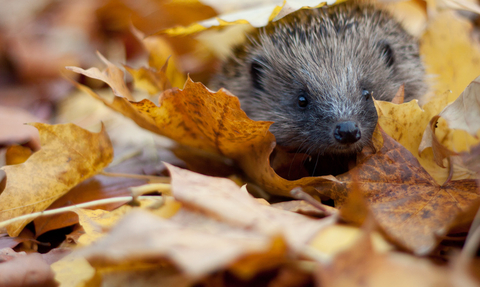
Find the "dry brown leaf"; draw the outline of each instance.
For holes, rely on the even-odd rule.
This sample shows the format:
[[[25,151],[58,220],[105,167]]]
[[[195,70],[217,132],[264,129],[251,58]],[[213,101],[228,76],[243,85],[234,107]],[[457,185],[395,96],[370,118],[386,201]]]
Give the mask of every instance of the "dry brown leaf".
[[[321,264],[321,267],[317,269],[318,286],[327,287],[344,287],[365,286],[372,287],[395,286],[451,286],[449,279],[450,274],[447,268],[437,266],[426,259],[412,257],[406,254],[393,252],[387,253],[378,253],[373,249],[371,240],[369,234],[364,232],[363,236],[351,247],[335,257],[332,263],[328,264]]]
[[[259,254],[271,252],[275,254],[283,254],[282,247],[275,243],[276,239],[272,239],[266,236],[250,231],[239,232],[224,230],[222,232],[209,230],[209,232],[192,229],[188,229],[177,223],[163,219],[144,211],[134,210],[126,215],[109,233],[95,244],[85,248],[78,253],[84,257],[94,266],[116,265],[128,262],[160,261],[162,259],[169,259],[183,271],[193,277],[200,276],[229,265],[234,261],[248,254]]]
[[[29,126],[24,124],[30,122],[35,122],[39,121],[38,119],[26,111],[22,109],[9,107],[4,107],[0,106],[0,121],[3,123],[0,126],[0,143],[5,144],[19,143],[20,144],[31,142],[32,148],[36,149],[40,149],[40,143],[37,132],[34,127]]]
[[[282,234],[286,240],[289,247],[297,251],[301,250],[318,231],[335,222],[334,215],[324,220],[313,220],[301,215],[277,209],[260,204],[250,195],[246,191],[242,190],[232,181],[228,179],[210,177],[168,165],[172,179],[172,192],[175,198],[186,205],[194,207],[232,225],[255,230],[262,233],[271,235]]]
[[[133,97],[131,94],[124,81],[124,72],[116,66],[109,61],[99,53],[97,53],[98,57],[108,66],[104,71],[101,71],[97,68],[91,68],[87,70],[84,70],[80,68],[68,66],[66,68],[74,72],[85,75],[85,76],[102,81],[108,84],[111,88],[116,96],[123,97],[133,101]]]
[[[353,169],[347,173],[336,177],[339,182],[332,182],[321,187],[322,193],[334,199],[336,204],[340,206],[344,205],[349,193],[357,180],[360,186],[369,208],[380,227],[394,240],[402,246],[419,254],[424,254],[429,252],[435,247],[439,240],[437,236],[446,232],[446,228],[459,212],[467,209],[480,196],[474,180],[466,180],[452,181],[442,187],[421,167],[415,157],[397,142],[383,132],[384,146],[377,153],[366,157]]]
[[[39,130],[42,147],[40,151],[33,154],[25,163],[13,166],[7,166],[2,168],[7,174],[6,188],[0,196],[0,222],[21,215],[44,210],[53,202],[77,184],[101,171],[113,159],[113,151],[109,138],[103,130],[99,133],[91,133],[73,124],[53,125],[35,123],[31,124]],[[10,236],[17,236],[29,221],[24,220],[10,224],[7,229]]]
[[[301,252],[316,233],[327,226],[332,225],[335,221],[334,217],[321,220],[315,220],[293,213],[280,210],[261,204],[230,180],[223,178],[214,178],[169,166],[172,176],[172,192],[176,199],[181,202],[183,207],[168,220],[135,209],[127,213],[109,233],[77,254],[86,258],[99,272],[105,268],[120,271],[122,266],[128,265],[134,268],[143,262],[171,262],[187,275],[195,278],[215,271],[228,269],[241,278],[248,279],[260,271],[278,266],[284,262],[287,250]]]
[[[9,261],[0,263],[0,286],[9,287],[22,287],[26,286],[33,287],[51,287],[58,286],[58,284],[54,279],[54,274],[48,264],[43,259],[41,255],[37,253],[32,253],[34,254],[21,255],[10,260]]]
[[[480,129],[480,77],[478,77],[471,82],[457,99],[446,107],[439,115],[441,117],[445,119],[448,123],[450,128],[464,130],[476,137]]]

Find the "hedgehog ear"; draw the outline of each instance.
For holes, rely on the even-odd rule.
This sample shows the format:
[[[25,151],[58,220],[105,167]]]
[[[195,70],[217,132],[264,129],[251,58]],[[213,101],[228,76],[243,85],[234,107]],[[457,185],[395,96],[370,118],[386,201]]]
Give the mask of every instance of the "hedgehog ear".
[[[263,86],[261,82],[261,75],[262,77],[264,67],[259,60],[253,60],[250,67],[250,75],[251,73],[252,84],[254,88],[259,90],[263,90]]]
[[[394,64],[395,60],[395,58],[393,50],[388,42],[384,40],[382,40],[378,42],[378,45],[381,51],[381,55],[384,59],[388,67],[390,67]]]

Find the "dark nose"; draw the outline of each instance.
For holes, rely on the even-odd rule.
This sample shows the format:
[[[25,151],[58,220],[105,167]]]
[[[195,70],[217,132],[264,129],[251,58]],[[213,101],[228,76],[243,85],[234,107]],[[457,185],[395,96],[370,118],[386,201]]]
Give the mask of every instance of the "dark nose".
[[[360,130],[358,126],[355,122],[351,121],[344,121],[346,122],[342,122],[338,123],[334,131],[334,136],[337,141],[342,144],[352,144],[356,142],[361,138],[361,134]]]

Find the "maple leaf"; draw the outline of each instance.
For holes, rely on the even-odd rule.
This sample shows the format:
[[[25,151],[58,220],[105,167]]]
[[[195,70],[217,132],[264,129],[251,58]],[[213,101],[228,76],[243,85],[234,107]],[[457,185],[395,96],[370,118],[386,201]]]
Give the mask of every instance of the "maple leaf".
[[[445,229],[448,225],[462,210],[466,210],[480,195],[474,180],[466,180],[452,181],[442,187],[422,168],[416,158],[402,146],[383,132],[384,146],[375,154],[365,157],[355,168],[344,174],[337,176],[337,182],[332,181],[317,187],[321,193],[335,200],[335,204],[340,207],[345,204],[350,190],[358,182],[368,206],[376,221],[387,234],[400,245],[419,254],[425,254],[432,250],[438,242],[438,235],[446,231]]]
[[[89,88],[80,84],[76,84],[79,89],[104,102],[104,104],[130,118],[141,127],[174,140],[181,145],[198,150],[212,158],[220,158],[225,164],[225,158],[233,159],[252,181],[271,193],[290,197],[289,191],[295,187],[300,186],[310,192],[315,192],[312,187],[332,178],[316,177],[308,177],[293,181],[286,180],[278,175],[270,165],[270,156],[275,146],[275,138],[268,130],[271,122],[254,121],[248,118],[243,110],[241,110],[239,100],[225,89],[221,89],[216,93],[211,91],[202,84],[188,79],[183,90],[175,88],[164,91],[160,97],[159,106],[147,99],[137,102],[132,102],[120,96],[115,97],[112,102],[102,98]],[[90,75],[81,69],[70,68],[77,72]],[[189,158],[184,156],[182,159],[188,162]]]
[[[11,166],[6,166],[2,168],[7,173],[7,181],[6,186],[0,197],[0,222],[5,220],[29,213],[45,210],[49,205],[80,182],[99,172],[110,163],[113,157],[113,150],[109,138],[103,129],[98,133],[92,133],[72,124],[52,125],[33,123],[32,125],[39,130],[42,147],[40,151],[33,154],[27,161],[22,164]],[[11,224],[6,228],[10,236],[17,236],[29,221],[25,220]]]

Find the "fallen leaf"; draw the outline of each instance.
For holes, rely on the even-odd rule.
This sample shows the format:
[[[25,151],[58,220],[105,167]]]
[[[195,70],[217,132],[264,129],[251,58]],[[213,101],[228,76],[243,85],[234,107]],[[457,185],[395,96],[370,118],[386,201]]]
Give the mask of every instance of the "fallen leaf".
[[[358,240],[363,236],[365,231],[360,228],[341,224],[337,224],[335,225],[329,226],[319,232],[311,242],[309,246],[319,251],[323,254],[327,255],[329,259],[334,259],[336,255],[355,246]],[[369,235],[372,241],[373,248],[376,252],[383,253],[394,250],[394,248],[379,232],[373,232]]]
[[[402,84],[397,92],[391,102],[395,104],[400,104],[404,103],[404,96],[405,88],[405,84]]]
[[[145,184],[147,180],[113,177],[109,177],[97,175],[77,185],[71,189],[65,194],[53,202],[47,209],[54,209],[76,204],[102,199],[120,196],[127,196],[131,195],[130,187]],[[49,231],[73,225],[78,223],[78,217],[75,213],[69,212],[50,216],[45,216],[39,217],[34,220],[36,237]],[[95,208],[106,210],[112,210],[124,204],[122,203],[113,203],[95,206]]]
[[[271,252],[283,254],[281,247],[275,247],[275,242],[266,236],[251,232],[225,232],[220,233],[217,231],[203,232],[191,229],[186,229],[177,223],[171,222],[141,210],[136,210],[129,213],[104,237],[95,244],[84,248],[79,254],[87,259],[92,266],[98,266],[115,265],[127,262],[159,260],[163,258],[171,260],[184,272],[194,277],[201,276],[227,265],[247,254],[269,252],[271,248],[279,249]]]
[[[132,210],[132,207],[128,205],[124,205],[110,212],[108,211],[97,209],[98,210],[78,209],[73,211],[79,216],[79,223],[83,228],[83,234],[76,241],[78,245],[83,246],[89,245],[93,242],[104,236],[107,231],[113,226],[126,214]],[[159,197],[155,199],[143,199],[139,200],[140,206],[135,208],[142,208],[151,212],[163,218],[170,218],[180,209],[181,204],[175,201],[170,197]],[[150,210],[149,207],[160,202],[161,203],[160,207]]]
[[[0,222],[21,215],[45,210],[50,204],[80,182],[101,171],[113,159],[113,151],[108,137],[104,131],[94,134],[72,124],[58,125],[50,125],[35,123],[31,124],[39,130],[42,146],[41,150],[33,154],[25,163],[13,166],[7,166],[2,168],[7,174],[6,188],[0,196]],[[9,236],[17,236],[29,220],[11,223],[7,228]]]
[[[398,244],[418,254],[425,254],[431,251],[438,243],[438,236],[446,232],[446,228],[459,212],[467,209],[480,195],[474,180],[466,180],[452,181],[442,187],[422,168],[414,156],[389,136],[383,133],[384,145],[377,153],[363,159],[355,168],[344,174],[337,176],[337,182],[333,181],[318,187],[321,193],[335,200],[335,206],[343,206],[349,194],[357,180],[369,209],[380,227]]]
[[[447,121],[450,128],[464,130],[476,137],[480,129],[480,77],[478,77],[472,81],[454,102],[445,107],[439,115]]]
[[[55,263],[51,264],[52,269],[55,274],[55,281],[60,282],[60,286],[86,286],[80,284],[84,284],[90,280],[95,274],[95,270],[88,262],[85,258],[78,256],[74,253],[71,253]]]
[[[182,88],[186,79],[184,73],[179,70],[179,63],[177,59],[178,57],[171,44],[162,36],[151,36],[147,37],[141,32],[133,28],[133,33],[142,44],[145,49],[148,53],[148,68],[137,70],[137,72],[145,73],[148,78],[154,80],[149,82],[159,88],[164,88],[156,92],[162,91],[169,87],[170,85],[174,87]],[[140,84],[137,77],[136,84]],[[135,75],[129,71],[135,78]]]
[[[11,287],[36,286],[40,287],[41,286],[49,287],[58,286],[58,283],[54,279],[54,274],[48,264],[43,259],[41,255],[37,253],[20,256],[6,262],[0,263],[0,286]]]
[[[330,264],[321,264],[321,267],[317,269],[317,286],[333,287],[334,286],[344,287],[355,286],[367,286],[371,287],[390,286],[452,286],[450,282],[450,274],[447,268],[438,266],[426,259],[418,258],[413,258],[406,254],[396,252],[382,253],[376,252],[372,246],[371,238],[368,233],[364,232],[351,247],[336,256]]]
[[[160,107],[146,99],[139,102],[131,102],[122,97],[116,96],[111,102],[99,96],[89,88],[80,84],[76,84],[79,89],[104,102],[104,104],[130,118],[141,127],[174,140],[181,145],[220,162],[224,165],[231,165],[235,162],[247,175],[254,182],[270,193],[284,196],[288,196],[291,189],[301,185],[307,192],[314,193],[314,186],[331,179],[320,177],[308,177],[293,181],[286,180],[276,174],[270,165],[270,156],[275,146],[274,136],[268,130],[271,122],[251,121],[240,107],[239,100],[223,88],[214,93],[200,83],[195,83],[188,78],[183,91],[175,88],[165,91],[160,97]],[[74,68],[76,72],[84,73],[84,70]],[[182,157],[184,161],[188,162],[188,157]]]
[[[468,152],[463,152],[461,155],[462,160],[465,166],[466,166],[471,170],[475,172],[477,180],[480,179],[480,144],[475,145],[477,146],[472,147],[472,149]]]
[[[387,134],[392,137],[401,144],[415,156],[422,166],[439,184],[443,184],[447,179],[449,175],[449,170],[441,167],[436,164],[432,150],[426,149],[420,155],[418,152],[425,130],[428,126],[431,119],[436,115],[446,106],[449,95],[448,93],[444,93],[432,98],[420,109],[416,100],[399,105],[388,102],[379,101],[375,101],[379,118],[378,123]],[[449,129],[445,121],[442,120],[437,122],[437,126],[435,130],[435,134],[440,144],[451,150],[458,152],[469,149],[467,148],[472,145],[471,137],[464,132],[459,130],[463,135]],[[468,174],[461,171],[459,166],[454,166],[454,173],[453,180],[471,178]]]
[[[430,21],[428,25],[427,30],[421,38],[420,53],[423,57],[425,64],[427,75],[437,75],[433,83],[433,91],[435,95],[440,95],[444,93],[448,90],[452,91],[448,98],[448,102],[455,100],[474,78],[480,75],[480,51],[478,48],[478,43],[471,36],[473,27],[470,21],[455,14],[455,11],[450,10],[446,10],[436,14]]]
[[[292,0],[282,1],[277,0],[275,1],[259,1],[252,5],[252,2],[231,2],[227,4],[224,2],[202,1],[204,3],[211,6],[222,13],[226,13],[216,17],[195,23],[187,27],[175,27],[163,30],[158,33],[165,33],[171,35],[186,35],[202,31],[212,27],[220,27],[229,25],[244,24],[248,23],[257,28],[266,26],[270,21],[279,19],[293,12],[303,8],[309,8],[320,7],[326,4],[331,6],[335,1],[324,2],[317,0],[313,0],[291,1]]]
[[[295,250],[301,250],[318,231],[331,224],[336,220],[334,215],[323,220],[313,220],[301,215],[277,209],[259,204],[253,197],[241,189],[232,181],[228,179],[209,177],[169,165],[167,165],[172,177],[172,192],[176,200],[177,200],[188,206],[193,206],[226,222],[232,225],[239,226],[270,235],[283,234],[289,247]]]
[[[76,67],[68,66],[66,68],[72,71],[89,77],[95,79],[102,81],[106,83],[110,86],[113,91],[115,95],[123,97],[133,101],[133,97],[131,94],[124,81],[124,72],[105,58],[99,53],[97,53],[98,57],[108,66],[104,71],[101,71],[97,68],[92,68],[85,70]]]
[[[13,248],[17,246],[19,244],[26,241],[32,240],[33,238],[12,237],[6,236],[8,234],[6,234],[0,234],[0,250],[1,250],[5,248]]]
[[[5,144],[10,144],[14,143],[21,144],[31,142],[32,148],[36,149],[40,149],[40,141],[38,137],[38,134],[34,127],[26,125],[24,124],[30,122],[36,122],[40,120],[29,113],[25,110],[17,108],[9,107],[4,107],[0,106],[0,121],[3,123],[0,127],[0,143]]]
[[[382,1],[378,1],[378,4],[383,8],[387,9],[395,19],[401,23],[402,27],[408,31],[412,35],[416,37],[420,38],[424,32],[427,26],[427,11],[425,3],[420,1],[404,1],[398,2]]]
[[[449,158],[458,154],[450,150],[441,144],[435,135],[435,131],[437,124],[437,122],[440,116],[434,116],[425,130],[422,140],[419,147],[418,152],[420,154],[427,148],[432,148],[434,159],[437,165],[445,169],[444,163],[444,159]]]
[[[32,151],[30,148],[18,145],[12,145],[7,148],[7,150],[5,156],[6,165],[11,165],[20,164],[24,162],[29,158],[32,153]]]

